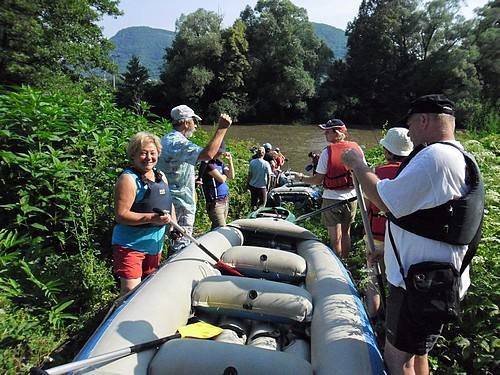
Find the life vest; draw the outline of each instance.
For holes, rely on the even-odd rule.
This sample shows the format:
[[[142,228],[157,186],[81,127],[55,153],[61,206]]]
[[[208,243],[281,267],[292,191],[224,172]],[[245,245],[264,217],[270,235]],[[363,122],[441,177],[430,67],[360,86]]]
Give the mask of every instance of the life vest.
[[[159,208],[163,210],[167,210],[171,212],[172,208],[172,200],[168,184],[163,179],[163,173],[156,169],[152,169],[155,175],[155,181],[151,181],[137,169],[133,167],[129,167],[128,169],[138,176],[143,186],[146,190],[145,196],[141,200],[133,202],[131,209],[132,212],[143,213],[152,213],[154,208]],[[145,224],[141,226],[155,226],[150,224]]]
[[[280,152],[280,154],[279,152],[275,158],[276,166],[276,168],[279,168],[284,165],[285,161],[285,159],[284,155]]]
[[[220,198],[226,197],[229,192],[229,188],[226,182],[219,182],[209,174],[208,167],[208,162],[201,175],[203,184],[202,185],[203,192],[205,196],[206,202],[212,202]],[[222,175],[224,174],[224,163],[218,160],[217,160],[211,163],[217,171]],[[200,170],[202,168],[200,165]]]
[[[352,179],[351,171],[341,162],[341,154],[348,149],[355,148],[362,156],[363,154],[357,143],[349,141],[342,141],[340,142],[333,143],[327,146],[328,156],[328,169],[323,181],[323,185],[324,189],[347,190],[352,189],[354,186]]]
[[[378,240],[383,242],[385,234],[385,227],[387,219],[386,215],[381,213],[380,209],[371,202],[368,212],[369,222],[370,220],[370,226],[374,239]],[[381,179],[394,179],[396,175],[401,162],[396,162],[380,166],[375,168],[375,174]]]
[[[405,230],[423,237],[443,242],[454,245],[469,245],[474,240],[478,239],[481,234],[481,229],[484,212],[484,186],[481,174],[473,156],[453,144],[445,142],[437,142],[457,148],[463,155],[466,162],[468,175],[467,178],[467,184],[471,186],[471,190],[463,197],[449,201],[439,206],[432,208],[419,210],[409,215],[399,218],[395,218],[389,211],[387,214],[389,220]],[[415,155],[428,145],[420,145],[401,163],[398,174],[404,169]]]

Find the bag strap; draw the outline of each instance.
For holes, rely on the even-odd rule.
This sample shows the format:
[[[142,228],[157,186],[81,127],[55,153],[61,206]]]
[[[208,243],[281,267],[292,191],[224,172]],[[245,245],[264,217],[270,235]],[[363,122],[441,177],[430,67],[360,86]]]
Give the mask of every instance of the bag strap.
[[[390,222],[388,219],[387,223],[389,236],[393,250],[397,260],[399,267],[400,272],[404,280],[405,276],[404,273],[404,268],[403,268],[401,259],[398,251],[397,250],[393,237],[390,226]]]
[[[464,271],[471,261],[477,250],[480,240],[481,236],[481,232],[482,222],[474,237],[472,241],[468,246],[468,248],[463,260],[462,264],[460,268],[459,275],[461,276]],[[394,252],[399,266],[400,272],[404,278],[405,277],[401,259],[396,247],[395,242],[393,238],[390,225],[391,223],[388,219],[387,223],[389,236],[393,250]]]

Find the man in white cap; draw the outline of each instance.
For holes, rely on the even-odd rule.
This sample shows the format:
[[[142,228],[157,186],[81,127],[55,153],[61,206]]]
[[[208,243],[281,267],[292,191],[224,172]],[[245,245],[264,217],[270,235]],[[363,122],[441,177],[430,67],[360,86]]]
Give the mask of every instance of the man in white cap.
[[[161,139],[162,149],[157,166],[167,177],[177,217],[178,224],[190,235],[192,236],[196,210],[195,189],[195,167],[198,161],[213,159],[217,153],[228,129],[232,123],[231,116],[222,113],[218,122],[218,127],[213,137],[204,148],[197,145],[189,140],[197,128],[197,122],[203,120],[191,108],[185,105],[178,105],[171,110],[172,125],[173,129]],[[176,252],[189,244],[189,240],[183,237],[172,240],[169,252]]]

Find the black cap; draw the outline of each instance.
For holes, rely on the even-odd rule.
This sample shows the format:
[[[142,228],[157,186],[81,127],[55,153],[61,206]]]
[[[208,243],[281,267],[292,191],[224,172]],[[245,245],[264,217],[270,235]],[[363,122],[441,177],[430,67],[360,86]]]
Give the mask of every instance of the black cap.
[[[406,125],[408,117],[413,114],[418,113],[441,113],[448,114],[454,116],[455,114],[454,106],[454,102],[449,99],[441,94],[432,94],[430,95],[425,95],[418,98],[412,102],[406,116],[397,123],[401,124]]]

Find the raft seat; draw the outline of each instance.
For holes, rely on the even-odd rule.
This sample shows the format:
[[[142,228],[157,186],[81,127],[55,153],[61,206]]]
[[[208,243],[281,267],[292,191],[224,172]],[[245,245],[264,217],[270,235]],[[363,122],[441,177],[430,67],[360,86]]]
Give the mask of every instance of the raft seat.
[[[271,280],[287,282],[299,282],[305,278],[306,274],[306,262],[304,258],[297,254],[282,250],[256,246],[233,246],[224,252],[221,257],[222,261],[230,265],[247,277],[260,278]]]
[[[238,318],[255,320],[272,323],[291,324],[311,321],[313,310],[312,296],[308,291],[301,287],[286,283],[282,283],[270,280],[230,276],[210,276],[199,281],[192,292],[192,307],[206,313]]]
[[[177,375],[192,374],[217,375],[224,374],[252,375],[259,374],[288,375],[313,375],[312,365],[303,358],[285,352],[269,350],[245,345],[238,345],[210,340],[190,339],[179,339],[170,341],[161,346],[151,362],[148,371],[148,375],[158,375],[173,374]]]

